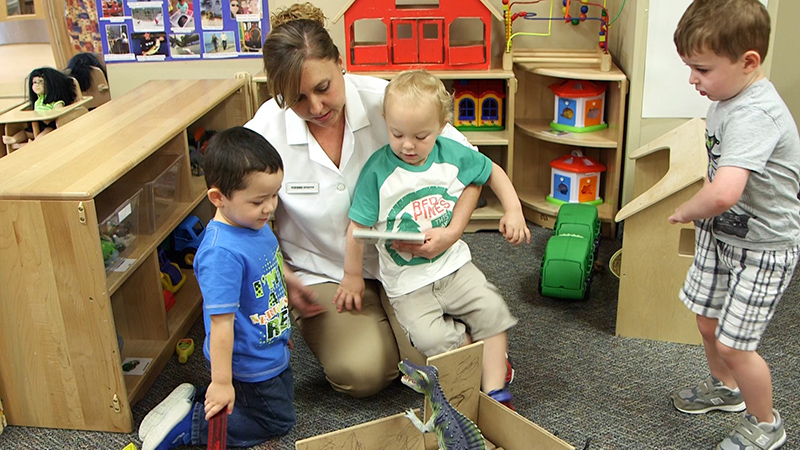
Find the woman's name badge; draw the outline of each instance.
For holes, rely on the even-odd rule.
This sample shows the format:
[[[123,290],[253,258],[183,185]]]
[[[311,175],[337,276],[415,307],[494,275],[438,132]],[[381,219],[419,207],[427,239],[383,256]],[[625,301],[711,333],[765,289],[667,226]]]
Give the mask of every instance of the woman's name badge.
[[[285,188],[287,194],[314,194],[319,193],[319,182],[287,182]]]

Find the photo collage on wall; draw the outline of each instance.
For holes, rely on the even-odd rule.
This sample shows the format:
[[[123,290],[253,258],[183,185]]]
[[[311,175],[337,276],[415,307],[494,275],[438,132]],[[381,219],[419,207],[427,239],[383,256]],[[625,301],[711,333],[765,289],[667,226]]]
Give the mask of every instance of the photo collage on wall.
[[[96,0],[105,62],[169,61],[174,60],[235,58],[244,57],[261,57],[263,37],[269,32],[268,7],[267,0],[160,0],[140,1],[118,0]]]

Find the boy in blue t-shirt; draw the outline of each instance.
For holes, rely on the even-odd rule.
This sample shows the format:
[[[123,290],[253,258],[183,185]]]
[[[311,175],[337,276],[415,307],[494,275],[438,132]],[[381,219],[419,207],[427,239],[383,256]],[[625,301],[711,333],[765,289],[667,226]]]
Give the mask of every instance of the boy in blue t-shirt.
[[[451,115],[452,100],[439,79],[423,70],[402,72],[387,85],[384,100],[384,111],[390,142],[371,156],[360,173],[349,214],[351,221],[346,243],[345,274],[335,297],[337,308],[358,309],[365,285],[362,274],[364,243],[353,239],[354,228],[374,227],[381,232],[413,231],[425,233],[428,240],[435,233],[442,233],[450,222],[456,202],[466,186],[489,184],[506,212],[500,221],[500,230],[511,244],[529,242],[530,236],[516,192],[504,171],[486,156],[450,139],[438,136]],[[413,246],[384,243],[378,244],[380,278],[398,321],[415,347],[427,356],[437,355],[477,340],[484,340],[481,390],[512,409],[512,397],[507,388],[513,373],[507,358],[507,330],[517,323],[498,291],[472,263],[468,245],[460,239],[443,253],[431,259],[414,254]]]
[[[179,386],[143,419],[139,432],[144,450],[173,448],[182,445],[203,445],[207,444],[209,419],[223,409],[227,409],[227,444],[233,447],[250,447],[288,432],[296,421],[293,400],[293,374],[289,361],[290,324],[283,258],[276,238],[267,224],[278,203],[278,193],[283,180],[283,166],[279,154],[261,135],[242,127],[235,127],[216,134],[210,141],[204,159],[204,169],[210,202],[217,208],[214,219],[207,226],[204,238],[194,259],[194,268],[203,297],[203,312],[206,335],[203,351],[211,366],[211,384],[195,395],[195,387],[187,383]],[[312,306],[304,312],[311,316],[316,309]]]

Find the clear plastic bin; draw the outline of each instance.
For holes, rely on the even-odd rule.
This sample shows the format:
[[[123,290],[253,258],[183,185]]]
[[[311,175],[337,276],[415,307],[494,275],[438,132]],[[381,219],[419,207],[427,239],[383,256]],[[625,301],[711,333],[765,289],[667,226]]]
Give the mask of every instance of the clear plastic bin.
[[[138,189],[132,196],[123,202],[107,217],[99,223],[100,240],[106,271],[111,272],[119,268],[126,256],[131,254],[135,246],[139,231],[139,200],[143,189]]]
[[[177,196],[181,173],[181,165],[185,156],[181,154],[179,155],[169,155],[170,160],[167,164],[165,169],[160,173],[151,181],[145,183],[144,188],[144,207],[148,208],[147,215],[146,233],[152,233],[159,229],[166,219],[171,213],[177,200]]]

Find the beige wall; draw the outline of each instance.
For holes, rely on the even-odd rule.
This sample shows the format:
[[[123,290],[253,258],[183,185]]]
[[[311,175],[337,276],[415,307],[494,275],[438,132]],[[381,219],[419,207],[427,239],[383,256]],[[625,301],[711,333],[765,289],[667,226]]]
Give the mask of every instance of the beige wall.
[[[780,4],[780,8],[775,29],[775,38],[771,50],[773,59],[770,78],[793,114],[796,123],[800,124],[800,66],[797,62],[798,52],[797,36],[794,27],[798,25],[798,18],[800,18],[800,1],[794,0],[783,0]]]

